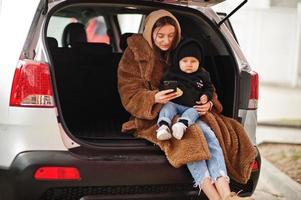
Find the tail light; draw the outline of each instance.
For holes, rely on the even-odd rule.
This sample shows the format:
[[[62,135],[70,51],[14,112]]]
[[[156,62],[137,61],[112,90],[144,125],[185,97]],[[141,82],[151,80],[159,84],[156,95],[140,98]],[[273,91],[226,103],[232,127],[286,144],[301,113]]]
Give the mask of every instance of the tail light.
[[[255,171],[259,169],[258,162],[256,160],[251,164],[252,168],[252,171]]]
[[[49,167],[41,167],[36,170],[34,176],[35,180],[80,180],[80,174],[78,169],[74,167],[66,167],[53,166]]]
[[[30,60],[20,60],[15,71],[12,87],[10,101],[10,106],[33,107],[54,107],[53,94],[50,79],[49,67],[48,64],[34,61]]]
[[[250,83],[250,92],[249,103],[248,108],[251,109],[257,109],[258,105],[258,96],[259,82],[258,73],[254,71],[251,72]]]

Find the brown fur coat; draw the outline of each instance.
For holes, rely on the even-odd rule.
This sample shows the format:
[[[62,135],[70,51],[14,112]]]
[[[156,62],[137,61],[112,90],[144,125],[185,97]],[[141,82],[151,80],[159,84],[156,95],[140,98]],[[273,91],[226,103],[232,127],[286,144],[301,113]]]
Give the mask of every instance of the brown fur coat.
[[[206,140],[199,126],[195,124],[187,128],[186,132],[182,140],[177,140],[173,138],[167,141],[160,141],[156,139],[156,119],[162,105],[155,103],[154,95],[157,91],[158,85],[162,74],[154,71],[154,66],[164,68],[163,64],[158,61],[154,55],[153,51],[144,38],[140,35],[134,35],[128,39],[128,46],[119,64],[118,73],[118,87],[122,103],[125,108],[132,115],[131,120],[123,124],[122,132],[134,131],[137,137],[143,138],[159,146],[165,153],[168,160],[173,167],[178,167],[189,162],[200,160],[206,160],[210,158],[210,154]],[[251,171],[251,164],[254,160],[256,156],[256,150],[251,143],[241,124],[231,118],[226,117],[220,114],[222,110],[222,106],[218,100],[215,92],[212,100],[214,105],[213,109],[204,116],[202,118],[213,130],[217,137],[223,150],[226,164],[229,176],[241,183],[246,183],[249,178]]]

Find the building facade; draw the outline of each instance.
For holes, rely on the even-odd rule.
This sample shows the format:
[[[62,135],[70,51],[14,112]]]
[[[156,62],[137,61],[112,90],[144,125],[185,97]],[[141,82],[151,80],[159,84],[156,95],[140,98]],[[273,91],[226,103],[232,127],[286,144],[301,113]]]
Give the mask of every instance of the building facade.
[[[301,87],[301,0],[251,0],[246,4],[230,18],[238,40],[248,59],[253,69],[254,69],[260,74],[260,82],[264,83],[294,87]],[[228,13],[244,0],[230,0],[215,7],[219,10],[224,10]]]

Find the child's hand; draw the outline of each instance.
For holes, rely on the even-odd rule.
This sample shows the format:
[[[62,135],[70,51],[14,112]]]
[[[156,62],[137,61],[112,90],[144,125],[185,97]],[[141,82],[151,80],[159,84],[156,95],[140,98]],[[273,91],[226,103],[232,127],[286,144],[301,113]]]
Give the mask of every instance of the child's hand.
[[[201,105],[202,104],[206,104],[208,102],[208,98],[207,95],[202,95],[200,98]]]

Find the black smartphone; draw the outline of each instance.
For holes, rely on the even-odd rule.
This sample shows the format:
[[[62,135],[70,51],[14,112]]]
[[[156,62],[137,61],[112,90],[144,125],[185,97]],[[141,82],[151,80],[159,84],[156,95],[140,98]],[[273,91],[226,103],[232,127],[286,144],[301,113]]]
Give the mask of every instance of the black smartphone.
[[[166,81],[163,81],[164,89],[165,90],[169,89],[173,89],[173,92],[175,92],[177,88],[178,84],[178,82],[174,80],[170,80]]]

